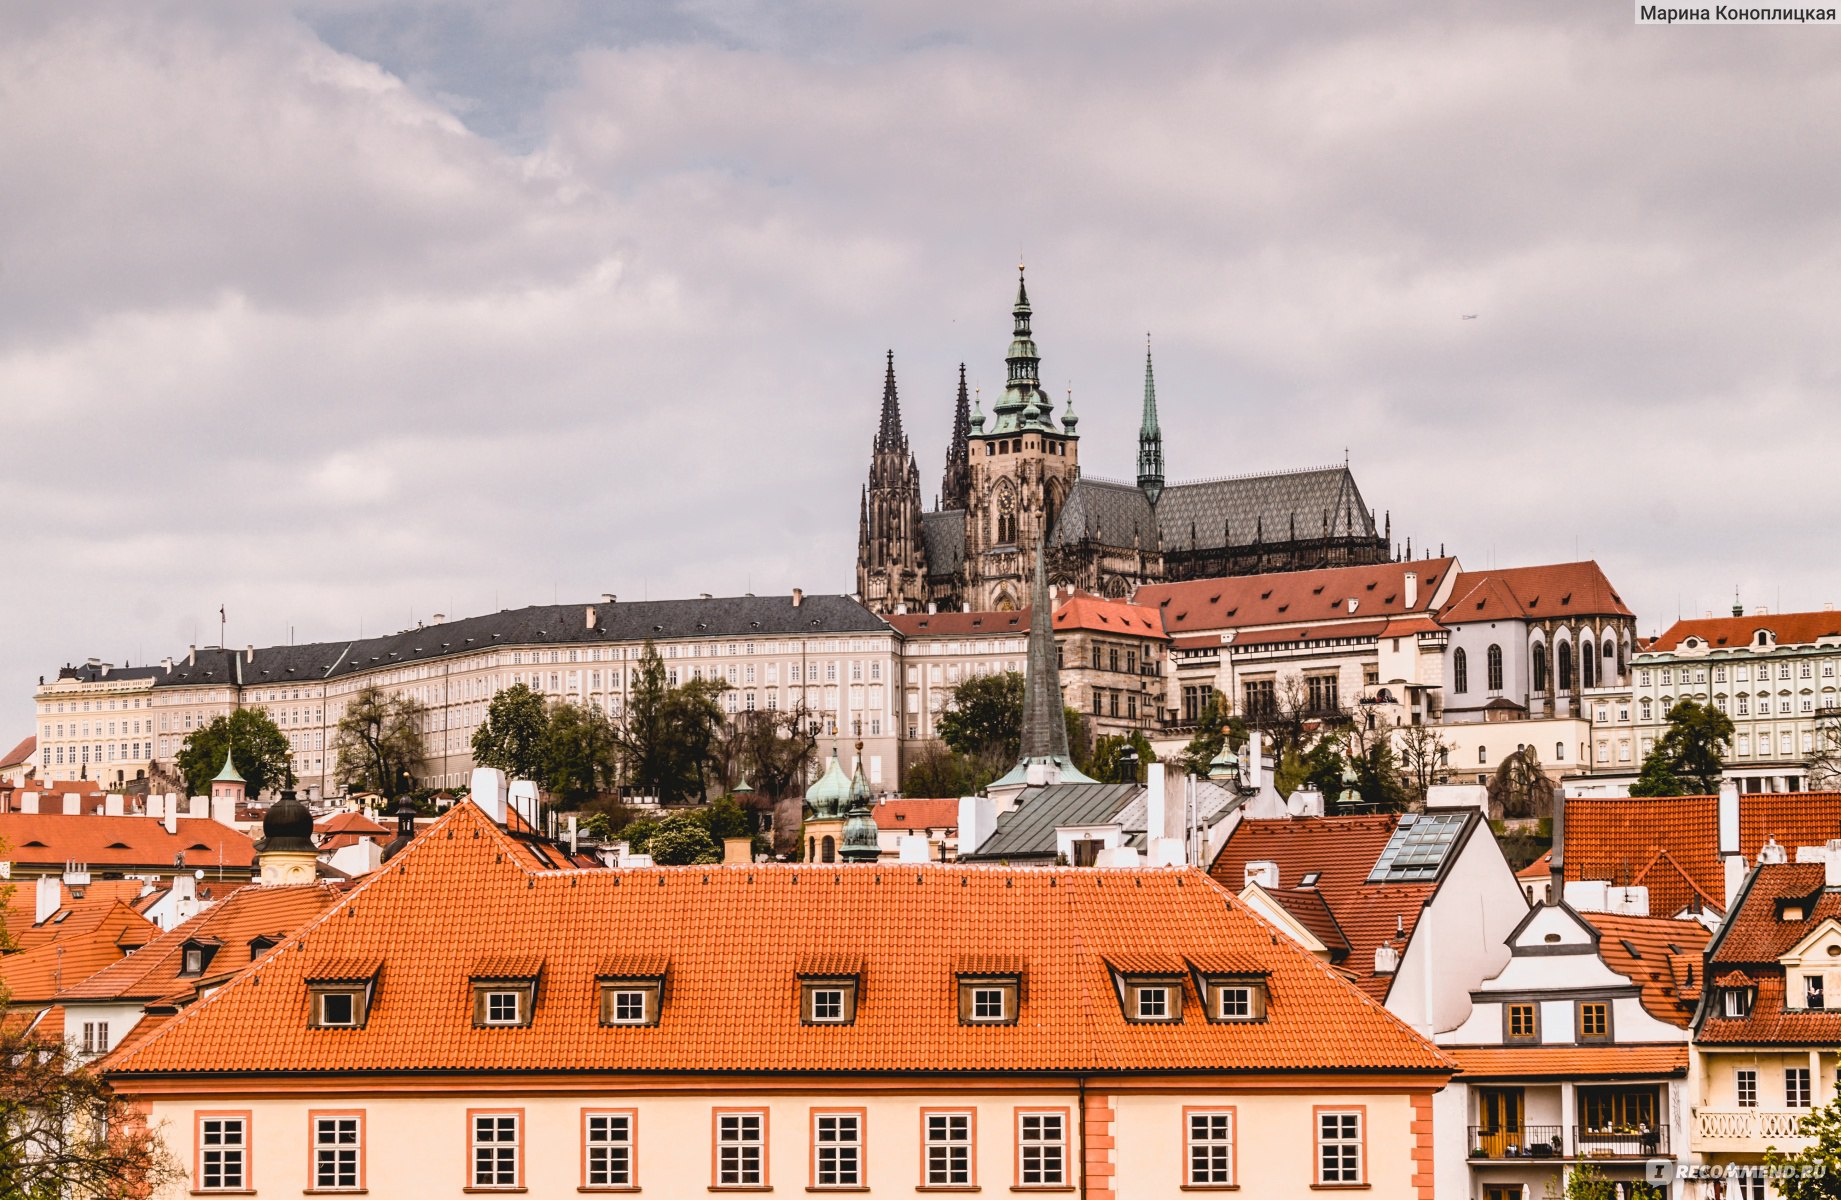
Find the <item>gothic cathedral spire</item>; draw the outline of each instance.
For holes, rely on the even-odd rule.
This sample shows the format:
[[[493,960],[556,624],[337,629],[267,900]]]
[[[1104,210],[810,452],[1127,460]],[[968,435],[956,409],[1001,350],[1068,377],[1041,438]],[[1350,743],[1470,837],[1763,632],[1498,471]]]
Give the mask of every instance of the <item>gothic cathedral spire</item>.
[[[959,378],[954,421],[947,456],[938,507],[947,510],[964,510],[969,507],[971,486],[969,441],[971,432],[970,405],[968,394],[965,363],[960,363]]]
[[[1138,458],[1138,485],[1146,494],[1152,504],[1156,504],[1164,487],[1164,464],[1162,440],[1157,411],[1154,377],[1149,334],[1147,334],[1146,366]]]
[[[892,351],[888,354],[879,426],[872,447],[872,457],[867,484],[862,492],[857,573],[858,596],[874,611],[886,614],[924,606],[927,574],[921,528],[922,502],[917,468],[902,426]]]

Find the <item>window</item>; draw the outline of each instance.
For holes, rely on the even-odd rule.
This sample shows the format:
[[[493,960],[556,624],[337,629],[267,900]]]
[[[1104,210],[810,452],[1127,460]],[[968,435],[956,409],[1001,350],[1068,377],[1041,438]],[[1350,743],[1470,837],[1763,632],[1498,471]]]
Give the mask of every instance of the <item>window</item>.
[[[1275,716],[1277,709],[1275,683],[1273,679],[1246,681],[1243,685],[1244,711],[1246,716],[1252,718]],[[1194,687],[1184,687],[1184,720],[1192,722],[1199,719],[1206,702],[1207,695],[1213,692],[1214,688]]]
[[[198,1191],[243,1191],[251,1189],[249,1170],[249,1117],[248,1113],[232,1114],[199,1113],[198,1117],[197,1162],[194,1176]]]
[[[635,1113],[629,1110],[604,1111],[584,1110],[584,1188],[636,1188],[636,1175],[634,1136]]]
[[[816,1188],[857,1188],[863,1185],[863,1134],[864,1114],[863,1110],[839,1111],[812,1110],[812,1186]]]
[[[1181,1020],[1183,995],[1180,980],[1120,976],[1119,980],[1126,1019],[1137,1022],[1173,1022]]]
[[[1610,1040],[1610,1005],[1602,1001],[1580,1001],[1577,1006],[1577,1039],[1582,1042],[1606,1042]]]
[[[1307,696],[1311,711],[1321,713],[1333,712],[1339,709],[1338,676],[1331,674],[1326,675],[1311,675],[1306,678]]]
[[[1136,1016],[1142,1020],[1164,1020],[1170,1015],[1169,990],[1162,987],[1142,987],[1136,991]]]
[[[1218,977],[1207,979],[1204,1009],[1211,1021],[1261,1021],[1265,1015],[1266,986],[1263,980]],[[1312,886],[1309,882],[1299,886]]]
[[[309,1118],[313,1141],[313,1191],[355,1191],[364,1188],[363,1161],[363,1113],[310,1113]]]
[[[1017,1187],[1061,1187],[1066,1185],[1066,1111],[1044,1112],[1019,1110],[1017,1114]]]
[[[1579,1115],[1587,1131],[1595,1133],[1614,1133],[1657,1128],[1657,1091],[1654,1087],[1638,1088],[1581,1088],[1577,1090]]]
[[[962,1024],[1012,1024],[1017,1021],[1020,995],[1020,975],[964,975],[959,976],[959,1016]]]
[[[1755,1108],[1758,1104],[1758,1089],[1757,1070],[1748,1068],[1742,1068],[1735,1071],[1735,1089],[1737,1106],[1743,1108]]]
[[[1509,1003],[1505,1007],[1506,1041],[1539,1041],[1538,1006],[1530,1002]]]
[[[503,980],[483,981],[475,980],[474,985],[474,1026],[479,1027],[527,1027],[531,1022],[535,985],[535,980]]]
[[[521,1186],[521,1125],[522,1111],[489,1113],[470,1110],[468,1114],[471,1139],[471,1186],[477,1188],[516,1188]]]
[[[1726,1018],[1738,1019],[1748,1016],[1752,1005],[1753,989],[1746,987],[1721,989],[1721,1015]]]
[[[716,1138],[715,1186],[733,1188],[761,1188],[766,1186],[766,1113],[761,1111],[715,1110]]]
[[[1205,1111],[1185,1110],[1186,1140],[1186,1164],[1185,1183],[1192,1187],[1226,1187],[1235,1185],[1234,1156],[1234,1110]]]
[[[1824,1008],[1824,980],[1822,975],[1805,975],[1804,980],[1804,993],[1805,1007],[1809,1009],[1820,1010]]]
[[[1792,1067],[1785,1070],[1785,1104],[1787,1108],[1809,1108],[1811,1101],[1810,1082],[1810,1070],[1806,1067]]]
[[[659,998],[662,984],[657,980],[623,980],[616,982],[603,981],[600,985],[601,1021],[602,1025],[657,1025],[659,1017]]]
[[[522,1023],[521,1018],[522,1010],[520,993],[514,990],[494,990],[485,992],[485,1023],[489,1025],[516,1025]]]
[[[1487,682],[1489,691],[1498,692],[1503,689],[1503,657],[1501,647],[1493,643],[1488,646],[1486,656]]]
[[[1461,646],[1453,652],[1453,692],[1460,694],[1468,691],[1467,653]]]
[[[924,1163],[922,1187],[969,1188],[975,1186],[973,1151],[974,1114],[969,1111],[942,1111],[922,1110]]]
[[[849,1024],[854,1022],[857,986],[856,979],[852,977],[809,980],[801,980],[802,1020],[808,1024]]]
[[[82,1044],[83,1054],[101,1054],[108,1052],[110,1036],[109,1023],[105,1021],[83,1022]]]
[[[1356,1185],[1363,1183],[1363,1110],[1323,1110],[1319,1109],[1316,1114],[1317,1158],[1318,1165],[1317,1182],[1321,1185],[1351,1184]]]
[[[357,1025],[358,997],[355,992],[344,990],[325,990],[318,993],[316,997],[317,1003],[316,1024],[322,1027],[338,1027]]]

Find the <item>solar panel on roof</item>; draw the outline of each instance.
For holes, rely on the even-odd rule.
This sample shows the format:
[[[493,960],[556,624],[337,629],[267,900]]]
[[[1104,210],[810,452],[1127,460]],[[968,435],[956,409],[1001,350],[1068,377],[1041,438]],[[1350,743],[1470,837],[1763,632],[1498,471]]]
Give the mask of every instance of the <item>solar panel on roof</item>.
[[[1402,816],[1366,881],[1370,883],[1418,882],[1435,879],[1468,818],[1465,812],[1438,812]]]

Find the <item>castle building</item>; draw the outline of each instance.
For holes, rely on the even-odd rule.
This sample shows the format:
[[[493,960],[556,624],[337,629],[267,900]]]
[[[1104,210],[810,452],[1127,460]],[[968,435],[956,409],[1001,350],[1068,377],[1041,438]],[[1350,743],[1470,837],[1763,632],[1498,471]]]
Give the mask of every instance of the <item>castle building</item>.
[[[1080,471],[1078,421],[1070,395],[1057,420],[1054,402],[1043,390],[1026,284],[1019,273],[1004,389],[989,415],[968,395],[961,364],[953,431],[935,509],[923,512],[918,470],[901,423],[892,352],[886,369],[880,421],[861,503],[857,583],[864,604],[882,614],[939,609],[1008,612],[1024,605],[1038,545],[1046,545],[1049,582],[1118,600],[1142,583],[1383,562],[1390,558],[1389,532],[1379,527],[1346,466],[1168,484],[1152,362],[1148,346],[1135,484],[1084,477]]]

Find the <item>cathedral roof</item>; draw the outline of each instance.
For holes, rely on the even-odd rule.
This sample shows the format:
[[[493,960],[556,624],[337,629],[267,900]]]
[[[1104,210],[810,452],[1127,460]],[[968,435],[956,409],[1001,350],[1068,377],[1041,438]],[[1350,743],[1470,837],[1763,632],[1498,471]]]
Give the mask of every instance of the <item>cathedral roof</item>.
[[[942,576],[956,573],[963,564],[965,556],[966,528],[966,514],[964,510],[953,509],[923,513],[921,527],[924,552],[929,575]]]
[[[1110,545],[1179,551],[1190,548],[1208,549],[1323,537],[1326,518],[1330,537],[1376,537],[1374,521],[1347,466],[1341,466],[1199,481],[1165,487],[1155,508],[1145,493],[1135,485],[1083,477],[1072,488],[1050,539],[1053,546],[1072,546],[1088,538]]]

